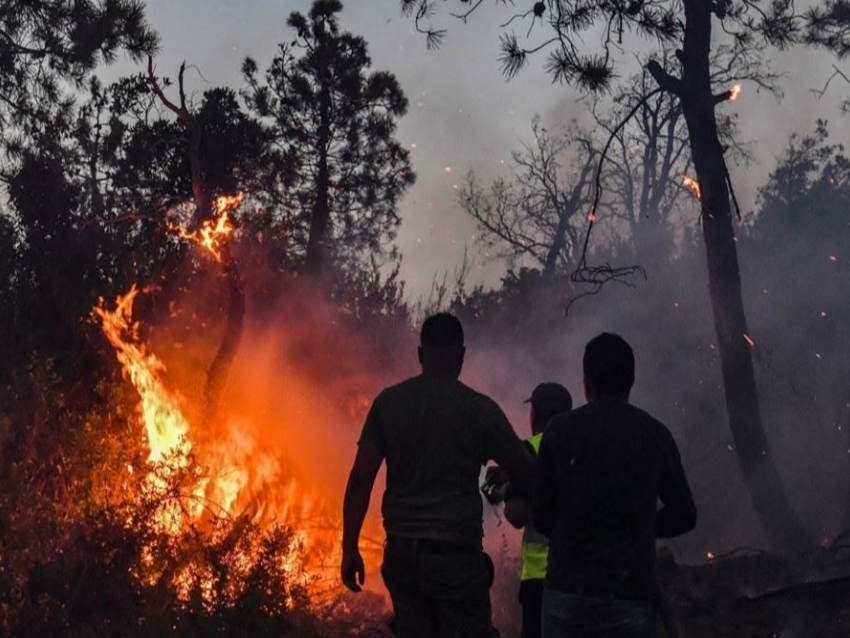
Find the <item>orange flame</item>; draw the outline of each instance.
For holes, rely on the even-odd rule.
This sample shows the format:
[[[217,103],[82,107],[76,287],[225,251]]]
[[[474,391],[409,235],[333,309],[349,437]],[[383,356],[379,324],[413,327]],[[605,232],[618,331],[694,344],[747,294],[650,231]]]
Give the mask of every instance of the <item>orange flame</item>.
[[[688,176],[683,176],[682,182],[684,186],[692,192],[697,199],[701,199],[701,189],[699,183],[694,179]]]
[[[124,373],[140,395],[139,413],[145,429],[149,451],[148,460],[155,463],[176,452],[191,452],[191,447],[186,438],[189,432],[189,424],[181,410],[177,399],[166,390],[160,379],[160,374],[166,370],[165,366],[155,355],[147,352],[145,346],[138,341],[139,323],[133,321],[132,312],[138,289],[135,283],[126,295],[117,297],[114,311],[105,310],[103,298],[93,312],[102,321],[102,330],[115,351]]]
[[[734,101],[739,97],[743,89],[742,84],[739,83],[734,85],[728,90],[728,94],[729,100]]]
[[[275,524],[287,525],[294,530],[296,550],[290,554],[284,567],[287,574],[319,596],[326,592],[328,582],[334,580],[340,559],[341,529],[338,518],[326,515],[323,501],[311,495],[295,478],[288,476],[279,458],[263,447],[257,438],[254,423],[231,420],[213,441],[208,441],[209,432],[202,441],[181,407],[183,398],[167,389],[162,377],[167,368],[139,339],[139,322],[133,319],[133,306],[140,290],[134,284],[126,294],[117,297],[114,309],[108,309],[102,298],[92,313],[100,321],[102,330],[113,348],[124,373],[139,395],[138,415],[144,427],[148,458],[152,465],[143,481],[144,489],[161,492],[172,472],[187,467],[190,454],[201,469],[181,503],[164,503],[155,515],[155,521],[163,530],[176,535],[193,521],[198,521],[208,512],[224,514],[233,519],[244,516],[264,526]],[[179,574],[174,581],[180,586],[189,586]],[[125,471],[134,475],[136,468],[128,464]],[[160,471],[153,464],[169,461]]]
[[[215,216],[213,220],[204,221],[197,230],[191,232],[180,226],[169,224],[169,229],[177,233],[180,238],[193,241],[210,253],[216,261],[221,261],[221,251],[224,244],[234,230],[230,214],[241,205],[243,194],[239,194],[231,196],[218,196],[214,202],[215,208]]]
[[[161,506],[153,519],[163,530],[176,536],[194,523],[209,520],[209,515],[224,515],[231,520],[247,519],[267,529],[276,524],[285,525],[294,531],[295,549],[287,556],[284,570],[293,580],[308,588],[312,596],[321,597],[331,591],[328,582],[336,583],[337,570],[341,557],[341,525],[338,515],[330,515],[324,501],[298,482],[284,462],[283,450],[269,448],[260,438],[260,424],[231,417],[218,427],[193,427],[181,395],[168,389],[164,379],[166,366],[140,339],[140,323],[133,318],[133,308],[140,289],[134,284],[127,293],[117,297],[113,309],[101,298],[93,311],[122,368],[123,373],[139,395],[138,416],[144,430],[144,440],[150,465],[145,469],[126,464],[126,473],[141,476],[143,491],[161,494],[176,471],[193,466],[180,495]],[[229,214],[241,204],[241,195],[216,198],[214,219],[203,224],[193,233],[169,224],[169,229],[196,243],[220,262],[225,243],[234,230]],[[176,585],[187,587],[194,576],[177,574]],[[371,544],[379,546],[379,541],[364,539],[362,548],[368,551]],[[144,548],[150,554],[154,548]]]

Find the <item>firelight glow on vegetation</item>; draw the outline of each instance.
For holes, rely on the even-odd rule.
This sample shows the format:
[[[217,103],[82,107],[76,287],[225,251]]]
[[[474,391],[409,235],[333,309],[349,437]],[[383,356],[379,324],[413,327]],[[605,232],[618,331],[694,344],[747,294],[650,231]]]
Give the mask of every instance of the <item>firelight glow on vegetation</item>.
[[[166,532],[177,535],[192,525],[201,524],[211,515],[234,519],[245,517],[264,528],[284,524],[293,528],[297,546],[303,551],[292,553],[287,559],[286,571],[314,593],[321,593],[336,574],[341,536],[340,521],[326,513],[324,502],[303,486],[285,467],[280,452],[263,445],[259,439],[260,425],[247,419],[225,418],[221,427],[207,423],[200,429],[193,424],[181,394],[168,388],[165,381],[166,366],[146,345],[140,335],[140,322],[133,317],[134,303],[139,297],[140,288],[135,283],[126,293],[117,297],[111,308],[102,297],[92,312],[112,348],[125,376],[139,395],[137,414],[143,428],[149,466],[141,471],[142,489],[164,492],[169,477],[187,467],[191,457],[200,470],[177,503],[165,503],[156,514],[156,523]],[[180,237],[196,242],[216,261],[220,261],[224,243],[235,231],[228,214],[241,203],[242,195],[216,198],[216,218],[193,233],[181,232]],[[127,473],[135,476],[141,469],[128,466]]]

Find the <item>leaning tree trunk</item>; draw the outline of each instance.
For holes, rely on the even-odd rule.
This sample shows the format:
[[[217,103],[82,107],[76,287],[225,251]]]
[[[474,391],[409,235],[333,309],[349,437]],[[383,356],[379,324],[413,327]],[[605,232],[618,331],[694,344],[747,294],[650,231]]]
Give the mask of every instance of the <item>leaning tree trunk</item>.
[[[761,418],[751,348],[747,340],[748,331],[744,309],[726,166],[715,115],[715,105],[721,100],[712,94],[709,61],[711,38],[712,3],[701,0],[685,0],[686,24],[683,49],[681,55],[683,74],[678,90],[688,129],[693,162],[701,191],[702,223],[707,259],[710,296],[721,363],[728,417],[738,459],[757,514],[768,536],[781,550],[804,551],[813,547],[813,541],[791,506],[771,453]]]
[[[245,308],[245,297],[242,276],[227,244],[222,249],[222,267],[226,282],[228,294],[227,309],[227,319],[224,332],[216,354],[208,369],[204,389],[203,423],[209,423],[215,419],[230,368],[238,350],[242,333]]]

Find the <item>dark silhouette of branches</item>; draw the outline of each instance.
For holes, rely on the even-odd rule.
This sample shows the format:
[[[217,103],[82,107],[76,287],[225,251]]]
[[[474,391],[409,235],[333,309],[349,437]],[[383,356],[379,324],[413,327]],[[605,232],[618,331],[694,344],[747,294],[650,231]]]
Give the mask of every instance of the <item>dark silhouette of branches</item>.
[[[571,134],[562,138],[552,136],[536,118],[532,124],[533,139],[518,152],[512,153],[511,177],[497,179],[486,192],[471,172],[459,196],[460,205],[477,223],[482,234],[482,241],[489,249],[497,251],[496,256],[503,257],[512,265],[519,259],[530,258],[548,275],[568,271],[574,266],[578,241],[578,222],[590,196],[590,178],[596,155],[590,137]],[[566,177],[571,172],[575,177]]]

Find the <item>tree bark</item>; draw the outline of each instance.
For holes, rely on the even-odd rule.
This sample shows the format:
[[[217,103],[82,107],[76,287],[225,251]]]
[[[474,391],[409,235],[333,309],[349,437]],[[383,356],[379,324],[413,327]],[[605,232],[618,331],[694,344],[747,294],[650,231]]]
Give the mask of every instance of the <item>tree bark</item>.
[[[762,422],[751,350],[743,301],[724,150],[719,139],[715,110],[718,99],[711,93],[710,66],[712,4],[701,0],[685,0],[686,27],[681,57],[683,72],[681,80],[653,73],[661,86],[679,94],[688,129],[693,162],[701,192],[702,225],[707,257],[709,288],[724,385],[727,411],[737,457],[757,514],[770,540],[782,551],[803,552],[817,546],[792,508],[773,459]]]
[[[595,165],[595,155],[589,152],[587,160],[583,166],[581,174],[568,199],[564,202],[560,196],[553,198],[553,205],[559,214],[558,225],[555,232],[553,242],[547,253],[542,274],[546,277],[550,277],[555,274],[559,257],[566,248],[570,219],[582,202],[584,190]]]
[[[328,158],[330,142],[330,120],[331,102],[329,73],[327,55],[322,55],[321,83],[319,99],[320,119],[318,135],[318,150],[319,154],[317,167],[316,198],[312,213],[307,248],[306,263],[308,272],[315,276],[320,275],[324,267],[330,213],[329,206],[329,186],[330,176]]]
[[[245,296],[242,278],[237,264],[233,258],[229,245],[225,244],[222,250],[222,269],[226,280],[228,294],[227,317],[224,332],[216,354],[208,369],[204,389],[203,423],[209,423],[215,419],[230,368],[238,350],[242,333],[245,309]]]

